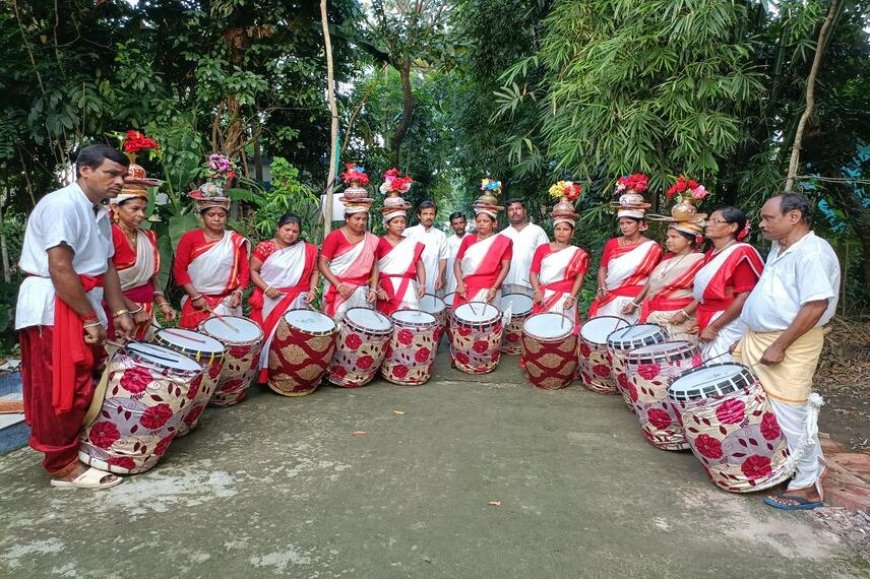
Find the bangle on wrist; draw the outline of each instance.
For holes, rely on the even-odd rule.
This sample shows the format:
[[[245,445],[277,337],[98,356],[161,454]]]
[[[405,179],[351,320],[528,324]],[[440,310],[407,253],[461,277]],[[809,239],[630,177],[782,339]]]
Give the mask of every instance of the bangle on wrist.
[[[200,293],[199,295],[190,298],[192,302],[193,301],[197,301],[203,297]]]
[[[129,312],[132,315],[134,315],[143,311],[143,307],[141,306],[140,305],[137,309]]]
[[[111,317],[116,318],[126,314],[130,314],[129,310],[125,309],[121,309],[113,313]]]
[[[98,316],[96,312],[95,311],[91,311],[91,312],[81,317],[82,322],[96,321],[98,320]]]
[[[633,300],[631,300],[630,303],[635,307],[640,307],[641,304],[637,303]]]
[[[691,317],[690,316],[684,309],[680,309],[679,312],[683,314],[687,319]]]
[[[83,325],[83,328],[87,328],[99,326],[103,325],[100,323],[102,322],[97,321],[93,321],[95,322],[90,322]]]
[[[263,291],[264,294],[269,293],[267,292],[271,289],[273,289],[271,285],[268,285]]]
[[[159,290],[156,290],[152,293],[156,296],[165,296],[164,292]]]

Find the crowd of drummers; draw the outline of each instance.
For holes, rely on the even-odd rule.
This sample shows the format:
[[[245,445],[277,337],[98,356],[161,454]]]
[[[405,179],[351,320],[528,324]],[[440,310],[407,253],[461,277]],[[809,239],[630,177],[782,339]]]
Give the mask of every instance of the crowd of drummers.
[[[437,228],[438,208],[428,200],[413,209],[405,199],[413,180],[394,169],[383,174],[382,237],[368,231],[373,198],[365,170],[350,163],[343,174],[344,225],[328,234],[319,248],[301,239],[302,223],[292,213],[279,218],[274,238],[256,245],[227,228],[229,165],[219,154],[210,159],[211,178],[190,194],[203,226],[180,237],[172,267],[173,280],[185,293],[177,313],[158,288],[159,256],[155,235],[143,226],[154,181],[118,150],[98,144],[79,152],[75,183],[42,197],[29,219],[20,264],[27,277],[21,287],[15,318],[21,344],[26,419],[32,429],[31,446],[42,453],[54,487],[107,488],[122,482],[119,476],[151,469],[174,439],[194,429],[205,405],[236,405],[258,381],[286,396],[308,395],[322,383],[359,388],[379,375],[396,384],[424,384],[431,376],[440,343],[447,342],[453,367],[467,373],[491,373],[505,354],[513,355],[532,385],[543,389],[563,388],[576,380],[594,393],[621,394],[647,441],[663,450],[692,450],[716,485],[733,493],[760,490],[788,481],[784,490],[769,495],[764,502],[780,509],[810,509],[823,504],[825,466],[815,426],[820,399],[811,392],[811,379],[821,353],[823,328],[835,311],[840,280],[838,261],[829,244],[811,231],[812,205],[802,196],[788,192],[771,198],[761,208],[760,233],[773,244],[766,261],[745,239],[751,228],[744,211],[723,206],[705,215],[696,207],[709,195],[703,185],[681,175],[667,192],[670,215],[648,214],[646,175],[634,174],[618,178],[612,204],[621,234],[605,242],[597,275],[596,297],[583,316],[577,302],[589,263],[589,253],[573,244],[581,185],[563,180],[551,186],[553,239],[529,220],[523,199],[500,201],[501,183],[485,178],[474,206],[474,233],[468,233],[465,214],[450,214],[450,237]],[[666,223],[665,248],[645,235],[650,219]],[[508,226],[498,231],[499,213],[506,210]],[[178,327],[159,327],[155,307],[164,319]],[[245,304],[242,296],[250,284],[254,290]],[[419,224],[408,228],[410,209]]]

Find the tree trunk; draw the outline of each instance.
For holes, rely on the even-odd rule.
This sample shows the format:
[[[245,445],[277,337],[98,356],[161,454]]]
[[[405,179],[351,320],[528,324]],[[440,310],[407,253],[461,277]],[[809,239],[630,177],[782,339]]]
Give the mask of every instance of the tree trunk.
[[[6,199],[6,195],[3,195],[0,199],[0,254],[2,254],[3,278],[6,283],[10,283],[12,279],[11,276],[11,271],[6,237],[4,232],[4,228],[2,206]]]
[[[411,61],[409,57],[403,60],[399,69],[401,80],[403,99],[403,111],[402,118],[391,140],[392,164],[394,167],[398,167],[400,163],[400,152],[402,143],[410,126],[415,106],[415,101],[412,90],[411,81]]]
[[[814,90],[822,58],[826,49],[829,31],[839,6],[839,0],[831,0],[828,13],[822,25],[819,33],[815,55],[807,82],[806,97],[806,107],[800,118],[793,143],[787,178],[785,186],[786,191],[792,191],[799,166],[801,144],[804,130],[814,107]]]
[[[334,73],[331,40],[328,23],[327,10],[327,0],[321,0],[320,4],[321,20],[324,37],[328,83],[327,89],[329,106],[331,113],[331,119],[330,157],[324,207],[324,236],[331,232],[333,205],[333,193],[336,174],[336,161],[338,133],[338,112],[335,95]]]

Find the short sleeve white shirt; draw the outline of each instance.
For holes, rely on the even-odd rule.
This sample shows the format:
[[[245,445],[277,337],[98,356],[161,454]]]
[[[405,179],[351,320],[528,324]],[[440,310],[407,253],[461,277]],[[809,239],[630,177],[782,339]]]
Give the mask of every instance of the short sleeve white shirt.
[[[748,297],[741,314],[741,318],[751,330],[758,332],[785,331],[794,320],[803,305],[811,301],[827,300],[827,307],[815,327],[826,325],[834,315],[838,301],[841,274],[838,259],[829,243],[810,232],[793,245],[782,251],[780,244],[774,243],[759,281]]]
[[[17,301],[15,327],[19,329],[37,325],[53,326],[55,293],[48,266],[48,250],[64,243],[74,251],[72,266],[77,274],[96,276],[106,274],[108,261],[114,254],[110,222],[105,207],[99,205],[95,215],[94,206],[77,183],[73,184],[48,194],[39,201],[28,219],[19,264],[20,268],[27,276],[20,287]],[[102,306],[103,291],[100,286],[88,293],[88,297],[101,320],[107,322]]]
[[[539,226],[529,222],[520,231],[510,225],[499,233],[513,240],[513,254],[510,269],[503,283],[531,288],[531,283],[529,278],[532,260],[536,250],[541,244],[549,243],[549,239],[545,231]]]
[[[407,228],[404,232],[404,237],[415,240],[423,244],[425,248],[422,254],[422,258],[426,275],[426,293],[435,294],[434,286],[439,270],[439,261],[448,259],[447,240],[445,233],[433,226],[427,230],[420,224]]]
[[[456,290],[457,281],[453,273],[453,268],[463,237],[452,235],[446,239],[448,251],[446,275],[445,293],[447,294],[455,292]]]

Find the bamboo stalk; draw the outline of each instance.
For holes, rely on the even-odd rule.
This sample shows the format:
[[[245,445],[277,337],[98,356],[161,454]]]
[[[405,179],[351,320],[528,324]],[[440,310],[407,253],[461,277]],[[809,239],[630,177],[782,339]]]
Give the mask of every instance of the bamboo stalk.
[[[325,189],[324,212],[324,236],[331,232],[333,207],[333,192],[336,173],[336,161],[338,130],[338,111],[335,96],[333,56],[328,21],[327,0],[320,0],[321,21],[324,37],[325,51],[327,63],[327,75],[328,81],[327,92],[331,118],[330,157],[327,184]]]

